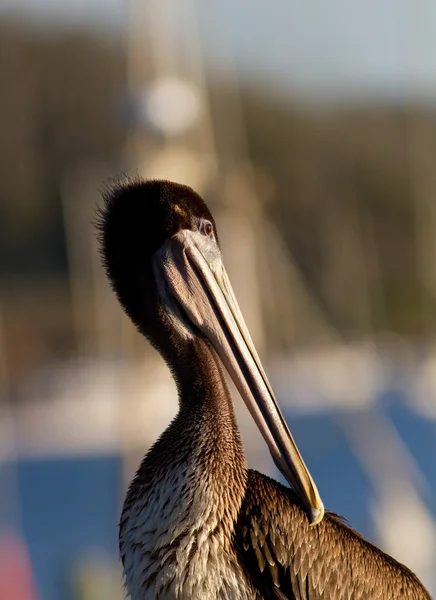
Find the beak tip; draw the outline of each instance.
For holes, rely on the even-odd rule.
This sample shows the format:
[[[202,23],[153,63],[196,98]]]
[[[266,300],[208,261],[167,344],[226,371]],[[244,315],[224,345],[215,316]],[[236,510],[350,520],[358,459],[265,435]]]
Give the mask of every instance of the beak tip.
[[[316,507],[311,507],[308,513],[308,517],[310,522],[310,526],[314,526],[319,524],[322,520],[324,516],[325,512],[324,506],[322,502]]]

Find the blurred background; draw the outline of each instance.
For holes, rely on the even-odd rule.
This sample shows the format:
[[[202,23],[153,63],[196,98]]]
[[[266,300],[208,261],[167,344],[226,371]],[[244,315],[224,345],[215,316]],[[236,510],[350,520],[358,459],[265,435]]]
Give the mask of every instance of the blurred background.
[[[134,330],[119,308],[101,270],[92,221],[108,176],[124,174],[169,178],[192,186],[208,200],[218,223],[226,265],[242,309],[286,417],[327,507],[345,516],[357,530],[416,571],[433,594],[436,590],[436,8],[432,0],[386,0],[274,3],[189,0],[105,0],[62,3],[55,0],[0,0],[0,597],[10,600],[121,600],[124,596],[117,554],[117,524],[124,492],[140,458],[177,411],[175,388],[161,359]],[[250,465],[278,477],[266,450],[240,401],[235,400]]]

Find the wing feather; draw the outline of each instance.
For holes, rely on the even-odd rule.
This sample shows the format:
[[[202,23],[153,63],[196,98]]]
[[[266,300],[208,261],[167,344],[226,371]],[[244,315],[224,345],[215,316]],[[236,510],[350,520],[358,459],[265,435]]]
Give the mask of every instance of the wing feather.
[[[243,564],[259,591],[259,596],[268,600],[388,600],[431,600],[430,595],[411,571],[365,540],[335,514],[327,513],[319,526],[309,526],[306,516],[299,507],[295,496],[291,490],[255,471],[249,471],[247,491],[236,527],[236,542],[237,550]]]

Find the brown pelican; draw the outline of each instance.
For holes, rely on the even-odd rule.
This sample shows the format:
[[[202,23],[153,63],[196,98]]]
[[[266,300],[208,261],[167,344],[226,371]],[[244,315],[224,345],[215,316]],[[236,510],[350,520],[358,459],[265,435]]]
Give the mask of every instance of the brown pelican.
[[[223,266],[215,223],[204,201],[189,187],[164,181],[126,180],[113,185],[105,194],[99,222],[102,255],[109,280],[124,310],[139,330],[161,354],[171,370],[178,388],[179,413],[146,455],[127,492],[120,523],[119,540],[127,591],[132,600],[178,599],[205,600],[315,599],[346,600],[430,599],[428,592],[410,570],[392,559],[345,524],[339,516],[325,511],[317,490],[281,414],[241,314]],[[292,487],[288,488],[247,467],[222,364],[228,371],[260,430],[279,469]]]

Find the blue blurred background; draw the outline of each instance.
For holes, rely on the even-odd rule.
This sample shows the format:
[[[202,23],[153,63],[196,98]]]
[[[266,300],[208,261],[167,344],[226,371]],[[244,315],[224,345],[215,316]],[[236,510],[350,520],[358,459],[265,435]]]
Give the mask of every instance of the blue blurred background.
[[[109,0],[63,3],[52,0],[0,0],[0,383],[0,598],[11,600],[120,600],[125,597],[117,554],[117,525],[123,496],[140,458],[177,411],[175,388],[163,362],[136,333],[113,299],[100,265],[92,222],[107,176],[124,173],[171,179],[194,186],[208,200],[218,223],[226,265],[243,312],[291,429],[328,507],[346,517],[357,530],[416,571],[432,592],[436,591],[436,7],[432,0],[385,0],[275,3],[187,0]],[[240,401],[234,398],[250,465],[278,477],[263,443]]]

